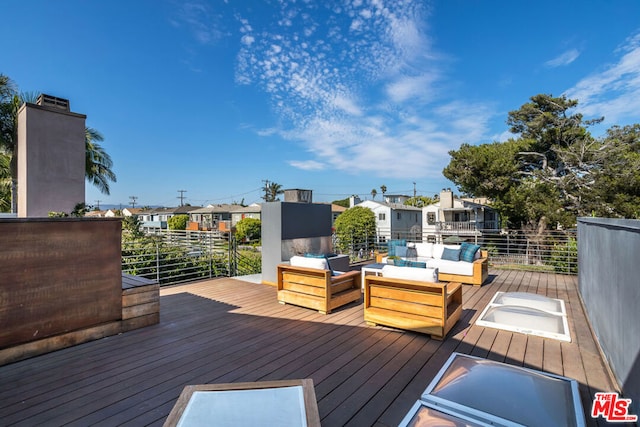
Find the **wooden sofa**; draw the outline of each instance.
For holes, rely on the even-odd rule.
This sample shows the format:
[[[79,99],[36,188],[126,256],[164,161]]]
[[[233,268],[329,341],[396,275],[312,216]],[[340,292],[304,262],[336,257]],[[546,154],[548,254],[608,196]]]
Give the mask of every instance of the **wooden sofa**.
[[[279,302],[283,304],[288,303],[316,310],[323,314],[329,314],[334,309],[354,301],[359,301],[361,297],[361,275],[359,271],[351,271],[333,276],[331,270],[327,270],[280,264],[277,267],[277,297]]]
[[[396,278],[369,275],[364,278],[364,320],[370,325],[381,325],[428,334],[433,338],[442,340],[460,318],[462,310],[462,288],[461,283],[446,283],[442,282],[434,283]]]
[[[446,273],[440,270],[438,277],[439,281],[448,282],[457,282],[465,284],[470,284],[476,286],[481,286],[488,278],[488,251],[484,250],[480,250],[480,257],[473,262],[473,275],[468,275],[452,274]],[[386,253],[376,254],[376,262],[381,263],[386,262],[387,255]],[[434,267],[438,268],[438,264],[433,264]]]
[[[457,282],[474,285],[475,286],[481,286],[488,278],[488,251],[484,250],[480,250],[480,258],[473,262],[473,276],[450,274],[439,272],[439,280],[449,282]]]

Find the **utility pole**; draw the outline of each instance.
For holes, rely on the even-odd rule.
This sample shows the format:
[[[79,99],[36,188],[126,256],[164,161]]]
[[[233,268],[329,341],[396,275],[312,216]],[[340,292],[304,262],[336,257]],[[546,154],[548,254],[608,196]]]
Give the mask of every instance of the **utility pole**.
[[[269,190],[269,180],[262,180],[265,184],[264,188],[265,194],[264,198],[265,202],[268,202],[269,200],[269,194],[268,196]]]
[[[181,207],[185,205],[183,203],[185,198],[184,193],[188,192],[186,191],[188,190],[177,190],[180,194],[180,196],[176,197],[180,199],[180,205]]]
[[[413,197],[415,201],[416,195],[416,183],[414,180],[413,185]]]
[[[100,208],[100,204],[101,200],[95,200],[96,204],[96,208],[99,212]]]
[[[136,200],[139,198],[136,196],[129,196],[129,198],[131,201],[132,208],[135,208]]]

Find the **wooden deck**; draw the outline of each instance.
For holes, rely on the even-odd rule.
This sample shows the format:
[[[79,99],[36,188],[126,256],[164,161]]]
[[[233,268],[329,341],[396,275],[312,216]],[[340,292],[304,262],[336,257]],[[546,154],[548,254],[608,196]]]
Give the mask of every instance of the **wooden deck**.
[[[363,320],[362,303],[352,303],[326,316],[312,310],[277,303],[275,287],[229,279],[219,279],[161,289],[161,311],[159,324],[76,346],[0,367],[0,424],[32,426],[37,424],[82,426],[97,425],[162,425],[185,385],[195,384],[313,378],[320,416],[323,426],[393,426],[398,424],[452,352],[457,351],[578,379],[588,425],[598,425],[588,414],[595,391],[617,391],[594,341],[576,290],[576,276],[491,270],[489,284],[480,287],[463,286],[463,317],[444,341],[431,340],[428,336],[379,327],[367,327]],[[532,292],[566,300],[572,343],[567,343],[475,326],[474,321],[495,292],[500,290]]]

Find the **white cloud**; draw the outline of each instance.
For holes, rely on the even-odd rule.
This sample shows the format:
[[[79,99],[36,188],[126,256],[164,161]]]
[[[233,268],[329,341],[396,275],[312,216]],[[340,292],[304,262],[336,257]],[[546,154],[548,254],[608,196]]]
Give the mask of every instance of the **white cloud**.
[[[601,72],[595,73],[580,80],[576,85],[565,92],[566,96],[571,99],[577,99],[579,103],[578,108],[587,117],[597,117],[604,116],[606,123],[615,123],[626,118],[637,118],[637,114],[640,109],[640,32],[624,41],[626,42],[615,51],[620,56],[617,62],[607,65]]]
[[[223,21],[221,15],[214,13],[209,4],[200,0],[186,2],[181,4],[179,9],[177,18],[172,20],[173,26],[186,26],[198,43],[203,44],[212,44],[218,42],[225,34],[222,23]]]
[[[442,83],[444,76],[439,59],[424,31],[423,2],[388,2],[376,0],[368,2],[357,1],[313,14],[319,6],[313,2],[296,2],[297,14],[281,9],[277,27],[243,17],[240,22],[245,35],[258,35],[251,44],[244,43],[238,55],[237,83],[258,85],[269,95],[282,124],[278,132],[282,138],[302,146],[310,157],[305,160],[296,159],[288,162],[290,166],[305,170],[337,169],[345,172],[383,177],[440,178],[443,168],[449,161],[448,150],[456,149],[464,142],[476,142],[486,135],[491,114],[488,106],[453,100],[443,105]]]
[[[251,46],[255,41],[255,39],[254,37],[249,35],[246,35],[241,38],[241,43],[247,46]]]
[[[287,162],[292,166],[299,169],[309,171],[316,171],[325,169],[325,164],[314,160],[310,160],[302,161],[290,160],[292,161]]]
[[[547,67],[554,68],[568,65],[572,63],[580,56],[580,52],[576,49],[571,49],[565,52],[564,52],[555,58],[546,62],[545,64]]]

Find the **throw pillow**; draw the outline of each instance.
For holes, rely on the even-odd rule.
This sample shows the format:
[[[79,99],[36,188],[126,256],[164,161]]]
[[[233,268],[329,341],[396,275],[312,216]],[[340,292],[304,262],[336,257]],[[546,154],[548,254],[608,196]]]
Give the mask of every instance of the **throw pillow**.
[[[402,246],[406,247],[406,240],[404,239],[400,239],[398,240],[390,240],[388,244],[388,256],[397,256],[395,251],[397,246]]]
[[[406,257],[409,249],[407,246],[395,246],[395,256],[402,257]]]
[[[325,258],[327,257],[323,254],[305,253],[304,257],[311,258]]]
[[[427,266],[426,262],[414,261],[409,261],[411,260],[407,261],[407,266],[411,267],[420,268],[426,268]]]
[[[471,244],[465,242],[461,244],[460,251],[460,260],[467,262],[474,262],[476,253],[479,251],[480,247],[479,245]]]
[[[460,251],[461,250],[457,249],[444,248],[442,256],[442,258],[440,259],[454,261],[459,261],[460,259]]]

